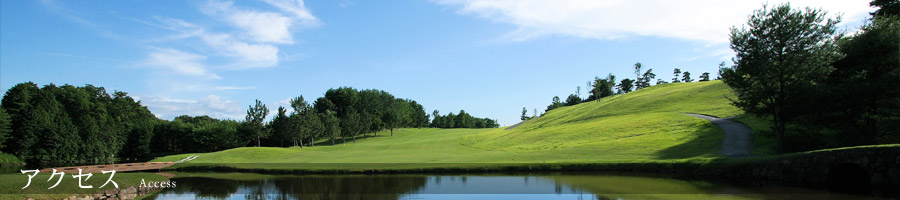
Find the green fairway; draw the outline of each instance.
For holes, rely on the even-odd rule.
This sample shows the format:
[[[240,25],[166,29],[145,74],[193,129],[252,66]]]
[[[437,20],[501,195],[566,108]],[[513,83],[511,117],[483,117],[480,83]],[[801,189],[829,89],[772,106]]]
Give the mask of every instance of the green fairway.
[[[557,109],[513,129],[456,129],[408,128],[396,130],[393,137],[383,131],[377,136],[333,146],[323,145],[302,148],[254,147],[239,148],[210,153],[173,155],[153,160],[158,161],[176,161],[191,155],[200,155],[198,159],[182,164],[177,164],[174,168],[197,165],[208,165],[256,169],[315,169],[319,168],[366,169],[422,168],[456,166],[481,166],[493,164],[530,163],[604,163],[627,162],[673,162],[722,157],[718,154],[723,132],[707,121],[682,114],[695,113],[724,117],[739,115],[743,112],[731,105],[727,97],[733,95],[721,81],[709,82],[665,84],[592,102]]]

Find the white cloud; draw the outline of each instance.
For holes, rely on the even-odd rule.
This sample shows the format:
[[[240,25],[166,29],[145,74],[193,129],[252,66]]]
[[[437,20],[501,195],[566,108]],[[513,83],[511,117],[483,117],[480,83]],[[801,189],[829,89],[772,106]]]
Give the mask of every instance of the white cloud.
[[[293,38],[291,32],[291,26],[296,23],[301,25],[310,26],[316,25],[318,21],[305,7],[303,1],[267,0],[265,2],[285,12],[288,16],[282,13],[270,12],[236,8],[231,1],[208,1],[206,5],[201,10],[208,15],[216,17],[221,17],[232,25],[243,30],[247,38],[256,42],[266,43],[293,44]]]
[[[318,19],[310,13],[310,12],[305,6],[304,2],[301,0],[262,0],[269,4],[278,8],[283,11],[293,15],[296,20],[302,25],[314,26],[318,24]]]
[[[226,34],[204,34],[201,39],[216,51],[222,51],[226,56],[239,58],[238,62],[233,64],[231,68],[238,69],[262,67],[268,67],[277,65],[279,60],[278,53],[278,48],[273,45],[265,44],[252,44],[234,39],[234,38]]]
[[[289,99],[284,99],[268,104],[272,106],[268,107],[272,110],[276,110],[277,112],[277,109],[279,106],[287,108],[289,110],[291,110],[291,106],[290,101],[294,98],[287,98]]]
[[[153,17],[163,25],[159,25],[152,23],[140,21],[143,23],[162,28],[177,32],[181,34],[168,38],[174,40],[183,39],[192,37],[197,36],[205,32],[203,28],[197,25],[192,24],[182,20],[156,16],[158,17]]]
[[[247,87],[229,86],[217,86],[213,87],[213,90],[249,90],[256,89],[256,87]]]
[[[291,44],[294,42],[291,34],[288,29],[291,23],[289,18],[279,14],[268,12],[236,12],[230,16],[229,19],[234,25],[246,30],[253,38],[256,42],[265,42]]]
[[[433,0],[437,3],[457,7],[460,14],[470,14],[496,21],[516,25],[517,29],[506,35],[509,40],[522,41],[549,35],[558,35],[607,40],[612,40],[640,36],[649,36],[690,40],[714,44],[727,44],[729,29],[733,26],[742,26],[753,10],[761,8],[766,1],[731,1],[709,0],[676,1],[668,0],[652,0],[640,1],[618,0],[597,1],[593,0],[557,0],[553,1],[537,0]],[[853,0],[829,1],[805,0],[791,2],[791,7],[805,7],[822,8],[832,14],[843,13],[844,22],[856,23],[864,19],[867,13],[873,9],[868,6],[868,0]],[[784,1],[767,1],[771,7]]]
[[[209,0],[199,9],[208,16],[222,19],[238,31],[210,31],[203,25],[198,25],[179,19],[155,16],[156,22],[136,21],[175,32],[177,35],[167,37],[160,41],[177,41],[198,38],[205,46],[194,47],[205,54],[189,53],[173,49],[158,50],[150,53],[142,64],[172,69],[181,74],[203,77],[211,79],[222,79],[209,71],[213,70],[203,62],[212,56],[215,61],[219,57],[233,59],[221,63],[219,69],[240,69],[261,68],[279,65],[279,48],[275,45],[286,44],[293,44],[291,26],[297,22],[304,25],[318,24],[318,19],[312,16],[300,0],[296,1],[268,0],[267,3],[288,14],[239,8],[233,5],[232,1],[215,1]]]
[[[177,74],[206,79],[222,79],[219,76],[208,71],[206,66],[201,62],[206,59],[206,56],[184,52],[173,49],[159,49],[153,52],[152,52],[143,60],[139,62],[139,65],[149,66],[163,69],[166,71],[173,72]]]
[[[159,118],[168,119],[183,115],[197,116],[204,115],[208,115],[215,118],[241,120],[244,114],[241,105],[223,97],[215,95],[210,95],[199,99],[175,99],[157,96],[136,96],[141,100],[142,104],[146,106],[154,112]]]

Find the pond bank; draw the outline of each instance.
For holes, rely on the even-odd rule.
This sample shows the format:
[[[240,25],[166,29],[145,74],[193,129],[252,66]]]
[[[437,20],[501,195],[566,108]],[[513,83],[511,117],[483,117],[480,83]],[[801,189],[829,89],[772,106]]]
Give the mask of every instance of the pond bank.
[[[329,175],[280,175],[245,173],[206,173],[178,172],[173,180],[179,183],[178,187],[165,189],[157,194],[146,197],[145,199],[171,199],[175,198],[190,199],[202,197],[245,199],[293,198],[300,199],[568,199],[726,199],[731,200],[742,199],[881,199],[876,196],[866,195],[839,194],[816,188],[797,187],[777,184],[748,184],[719,179],[711,179],[677,175],[630,173],[575,173],[569,172],[551,173],[449,174],[439,175],[429,174]]]
[[[131,187],[126,188],[116,189],[110,189],[99,192],[94,194],[88,195],[70,195],[67,197],[61,199],[70,200],[80,200],[103,199],[134,199],[159,192],[162,189],[153,189],[146,187],[139,188]],[[36,198],[26,198],[26,199],[33,200]]]
[[[860,185],[873,188],[895,188],[900,186],[900,145],[895,144],[831,149],[781,155],[777,156],[735,159],[731,158],[715,158],[604,163],[552,163],[530,164],[524,163],[462,164],[458,163],[438,164],[421,164],[421,167],[393,168],[387,163],[380,167],[374,164],[341,164],[343,168],[330,168],[325,164],[272,164],[265,168],[249,168],[240,164],[192,164],[164,170],[192,171],[241,172],[279,174],[397,174],[402,173],[423,174],[522,172],[633,172],[679,174],[706,177],[720,177],[735,179],[774,181],[820,187],[843,187]]]

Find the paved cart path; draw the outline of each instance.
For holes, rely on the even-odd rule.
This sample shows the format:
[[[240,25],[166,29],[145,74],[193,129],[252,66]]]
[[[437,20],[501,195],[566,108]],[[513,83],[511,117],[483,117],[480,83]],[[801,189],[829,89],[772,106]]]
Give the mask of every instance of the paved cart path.
[[[147,162],[145,163],[124,163],[120,164],[98,165],[80,166],[58,167],[41,169],[40,172],[52,172],[55,168],[57,172],[74,173],[79,173],[78,169],[82,169],[82,173],[102,173],[102,171],[107,171],[114,170],[117,172],[140,171],[158,170],[175,164],[172,162]]]
[[[722,129],[725,133],[720,153],[729,157],[751,157],[750,151],[753,147],[752,135],[753,131],[744,124],[732,121],[727,118],[717,118],[705,115],[685,113],[687,115],[707,120]]]
[[[157,162],[135,163],[125,163],[117,164],[99,165],[77,166],[59,167],[47,168],[39,170],[41,172],[52,172],[55,168],[57,172],[74,173],[78,173],[80,168],[83,173],[102,173],[102,171],[107,171],[114,170],[117,172],[140,171],[146,171],[157,170],[177,164],[189,161],[196,159],[200,155],[191,155],[181,160],[174,162]]]

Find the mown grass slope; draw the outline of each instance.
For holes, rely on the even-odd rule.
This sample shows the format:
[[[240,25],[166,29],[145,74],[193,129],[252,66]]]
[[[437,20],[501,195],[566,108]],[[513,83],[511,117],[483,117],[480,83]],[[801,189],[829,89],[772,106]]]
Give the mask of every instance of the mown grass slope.
[[[662,159],[683,158],[699,156],[716,156],[723,132],[707,121],[682,114],[683,113],[696,113],[720,117],[727,117],[742,114],[741,110],[731,105],[727,96],[733,96],[726,86],[720,81],[696,83],[677,83],[660,85],[595,101],[557,109],[550,111],[543,116],[510,130],[492,130],[465,136],[463,144],[486,149],[510,151],[539,151],[553,149],[576,149],[580,151],[595,153],[600,157],[639,159]]]
[[[392,136],[380,133],[378,137],[372,137],[353,143],[302,148],[249,147],[202,154],[195,160],[174,167],[198,165],[216,165],[235,168],[270,169],[330,169],[419,168],[457,166],[483,166],[493,163],[503,164],[516,163],[563,163],[640,162],[721,157],[718,152],[723,132],[708,121],[681,114],[686,113],[696,113],[722,117],[734,116],[744,112],[732,106],[727,98],[731,93],[721,81],[710,82],[665,84],[578,105],[560,108],[549,112],[544,116],[530,121],[514,129],[401,129]],[[183,154],[160,158],[153,161],[175,161],[194,154]]]

